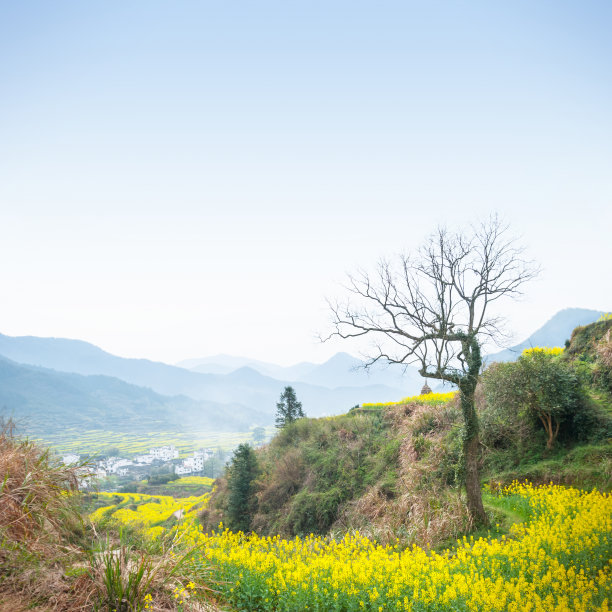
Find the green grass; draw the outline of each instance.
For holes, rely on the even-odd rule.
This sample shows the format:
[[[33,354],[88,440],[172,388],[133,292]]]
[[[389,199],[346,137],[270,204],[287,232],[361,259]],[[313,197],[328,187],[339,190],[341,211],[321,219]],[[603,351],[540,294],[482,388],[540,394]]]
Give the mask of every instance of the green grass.
[[[553,456],[517,466],[513,468],[490,475],[491,479],[507,485],[514,480],[522,481],[526,479],[535,483],[544,484],[552,481],[556,483],[575,486],[584,489],[596,488],[602,491],[612,491],[612,444],[604,442],[599,444],[589,444],[577,446],[569,451],[560,450]]]

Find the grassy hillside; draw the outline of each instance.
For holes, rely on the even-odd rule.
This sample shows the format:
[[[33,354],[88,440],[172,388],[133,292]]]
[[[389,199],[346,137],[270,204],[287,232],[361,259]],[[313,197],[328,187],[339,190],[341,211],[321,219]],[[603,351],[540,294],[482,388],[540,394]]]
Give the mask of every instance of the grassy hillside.
[[[440,546],[470,529],[461,484],[462,421],[456,398],[432,395],[391,404],[370,405],[333,418],[300,420],[280,431],[268,446],[256,452],[260,471],[253,487],[251,528],[259,534],[298,535],[336,533],[356,529],[384,543],[399,539],[405,544]],[[542,483],[551,482],[610,491],[612,466],[612,419],[609,412],[611,398],[609,349],[612,321],[603,321],[575,330],[568,350],[550,358],[552,367],[571,378],[573,402],[558,418],[558,434],[553,448],[547,448],[545,430],[536,414],[518,411],[512,406],[496,405],[491,389],[504,382],[491,367],[477,393],[481,428],[481,469],[483,484],[496,488],[506,486],[516,479]],[[214,528],[221,520],[228,525],[228,475],[220,481],[202,518],[206,528]],[[491,519],[498,520],[497,509],[490,507]],[[506,364],[507,368],[517,368],[516,364]]]

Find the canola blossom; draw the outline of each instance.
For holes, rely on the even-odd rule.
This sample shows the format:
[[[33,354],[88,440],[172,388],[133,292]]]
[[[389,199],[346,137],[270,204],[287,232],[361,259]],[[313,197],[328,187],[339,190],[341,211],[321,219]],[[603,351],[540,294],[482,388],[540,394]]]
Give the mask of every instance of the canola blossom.
[[[179,480],[171,481],[172,485],[178,486],[185,485],[195,485],[212,486],[216,480],[213,478],[201,476],[182,476]]]
[[[360,407],[364,409],[379,409],[397,406],[412,403],[419,403],[429,405],[435,405],[447,403],[454,398],[457,392],[453,390],[452,392],[442,393],[431,393],[408,397],[404,398],[397,402],[377,403],[363,403]]]
[[[513,526],[508,536],[459,540],[456,547],[442,553],[428,552],[416,546],[403,550],[397,545],[384,547],[356,533],[346,535],[341,541],[311,536],[290,540],[231,532],[226,529],[209,535],[200,533],[192,509],[180,527],[186,540],[201,549],[201,563],[212,563],[215,579],[225,598],[239,609],[273,611],[319,610],[356,611],[410,610],[415,611],[455,610],[478,611],[607,611],[612,563],[612,496],[596,491],[586,492],[554,485],[540,486],[514,483],[503,492],[503,502],[509,507],[527,514],[528,521]],[[153,518],[152,504],[141,498],[142,513]],[[131,520],[120,508],[113,513],[118,520]]]
[[[108,500],[108,505],[100,507],[90,514],[90,519],[94,524],[104,520],[109,520],[141,530],[148,537],[154,539],[161,537],[168,532],[168,527],[177,520],[182,520],[181,530],[194,531],[193,526],[197,513],[205,507],[209,496],[208,492],[202,495],[185,498],[176,498],[169,496],[157,496],[135,493],[115,493],[101,492],[97,494],[98,500]]]
[[[524,355],[528,355],[537,353],[542,354],[557,356],[564,352],[564,347],[532,347],[523,350],[521,354]]]
[[[277,537],[267,538],[226,531],[201,537],[202,545],[208,559],[219,568],[219,577],[228,584],[225,594],[238,608],[256,610],[381,610],[568,611],[607,610],[612,546],[612,497],[595,491],[589,493],[557,486],[535,487],[515,484],[505,492],[519,505],[529,505],[530,521],[515,526],[508,537],[458,541],[456,548],[439,554],[415,547],[401,551],[398,546],[383,547],[355,533],[338,542],[313,536],[286,541]]]

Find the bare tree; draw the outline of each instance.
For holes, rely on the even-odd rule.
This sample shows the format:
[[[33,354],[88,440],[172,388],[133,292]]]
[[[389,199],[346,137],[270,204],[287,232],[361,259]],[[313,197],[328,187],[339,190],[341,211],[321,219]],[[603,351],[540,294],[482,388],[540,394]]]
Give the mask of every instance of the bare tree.
[[[464,425],[463,453],[465,464],[465,482],[468,510],[475,523],[486,523],[480,487],[478,464],[478,421],[474,401],[475,390],[482,364],[481,345],[486,337],[499,339],[501,319],[491,314],[491,304],[504,297],[517,297],[521,292],[521,286],[537,274],[539,270],[523,257],[523,249],[508,235],[508,228],[494,215],[489,220],[465,233],[451,233],[440,227],[413,256],[400,256],[392,262],[384,260],[380,262],[374,275],[363,272],[350,276],[347,288],[351,295],[345,303],[331,303],[334,330],[329,337],[352,338],[369,335],[374,341],[366,362],[366,368],[378,362],[417,366],[421,375],[455,384],[459,388]]]

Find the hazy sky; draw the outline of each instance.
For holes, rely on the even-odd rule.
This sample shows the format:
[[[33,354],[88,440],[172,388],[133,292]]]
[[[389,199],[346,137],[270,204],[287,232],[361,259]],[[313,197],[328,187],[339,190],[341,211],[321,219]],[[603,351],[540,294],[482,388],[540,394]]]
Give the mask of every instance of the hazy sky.
[[[0,333],[81,338],[114,353],[171,362],[223,352],[288,364],[303,360],[321,361],[340,349],[357,353],[355,345],[321,344],[315,338],[329,319],[324,297],[338,294],[347,270],[373,265],[379,257],[414,248],[441,222],[453,226],[498,212],[509,222],[544,270],[520,303],[506,304],[509,325],[520,341],[564,306],[612,310],[612,36],[612,2],[522,2],[200,1],[30,1],[0,2]]]

